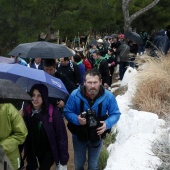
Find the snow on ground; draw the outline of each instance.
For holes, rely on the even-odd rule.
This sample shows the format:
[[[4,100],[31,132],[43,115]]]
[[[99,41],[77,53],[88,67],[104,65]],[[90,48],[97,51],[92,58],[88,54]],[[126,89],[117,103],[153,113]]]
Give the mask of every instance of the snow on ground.
[[[134,110],[130,108],[131,104],[131,99],[135,91],[136,82],[137,82],[136,76],[138,72],[130,67],[127,70],[121,83],[120,86],[128,85],[128,90],[124,95],[120,95],[116,97],[121,113],[121,116],[116,128],[118,132],[115,144],[110,144],[108,148],[109,156],[105,170],[156,170],[161,163],[161,160],[157,157],[156,157],[152,151],[152,145],[155,140],[160,137],[160,136],[165,129],[160,127],[165,124],[164,120],[158,118],[156,114],[148,112]]]

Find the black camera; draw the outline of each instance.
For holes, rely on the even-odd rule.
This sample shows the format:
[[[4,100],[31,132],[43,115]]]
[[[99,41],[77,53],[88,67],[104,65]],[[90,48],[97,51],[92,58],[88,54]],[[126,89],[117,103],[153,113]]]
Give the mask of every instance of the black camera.
[[[81,118],[87,118],[87,112],[85,111],[81,113]]]
[[[96,119],[96,114],[94,110],[88,109],[87,110],[81,113],[81,117],[84,118],[88,119],[87,120],[87,123],[88,127],[95,127],[99,124],[98,123]]]

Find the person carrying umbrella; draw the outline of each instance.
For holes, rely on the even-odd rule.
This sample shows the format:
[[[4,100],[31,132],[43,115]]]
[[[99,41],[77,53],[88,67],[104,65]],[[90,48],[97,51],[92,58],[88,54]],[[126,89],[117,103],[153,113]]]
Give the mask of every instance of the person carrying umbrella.
[[[2,147],[5,153],[11,162],[12,166],[13,166],[14,170],[17,170],[19,167],[20,169],[20,157],[19,150],[18,146],[24,142],[26,138],[28,132],[22,117],[18,110],[11,104],[9,103],[1,103],[0,106],[0,144]]]
[[[61,114],[57,107],[51,105],[48,101],[48,88],[43,84],[34,84],[29,92],[33,100],[24,108],[24,118],[25,122],[28,129],[28,135],[25,143],[24,150],[24,156],[27,161],[27,165],[26,170],[36,170],[39,166],[39,170],[49,170],[55,161],[57,168],[62,167],[63,170],[67,170],[67,163],[69,158],[68,149],[68,139],[65,125]]]
[[[18,146],[24,142],[27,135],[27,129],[23,120],[20,114],[17,109],[16,109],[12,103],[16,102],[17,101],[27,101],[31,100],[31,97],[22,89],[17,85],[11,81],[9,80],[4,79],[0,79],[0,146],[2,147],[3,151],[7,156],[11,162],[13,168],[12,169],[16,170],[21,167],[20,166],[20,160],[21,162]],[[6,166],[4,163],[4,170],[8,168],[9,168],[9,161],[5,160],[6,162]],[[0,149],[0,155],[3,154]]]
[[[27,66],[27,62],[25,60],[18,56],[11,56],[11,58],[15,59],[16,63],[26,66]]]
[[[4,152],[2,147],[0,145],[0,169],[3,170],[13,170],[13,168],[10,161]]]
[[[43,60],[40,58],[32,58],[29,64],[28,63],[28,67],[38,69],[43,70]]]

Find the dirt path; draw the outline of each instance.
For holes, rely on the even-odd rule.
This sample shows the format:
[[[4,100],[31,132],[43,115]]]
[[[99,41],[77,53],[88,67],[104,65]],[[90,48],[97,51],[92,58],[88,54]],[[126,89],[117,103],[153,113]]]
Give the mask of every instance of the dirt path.
[[[65,124],[67,129],[68,139],[68,145],[69,157],[70,155],[68,165],[68,170],[74,170],[74,154],[72,142],[72,135],[68,129],[67,126],[67,122],[65,119]]]

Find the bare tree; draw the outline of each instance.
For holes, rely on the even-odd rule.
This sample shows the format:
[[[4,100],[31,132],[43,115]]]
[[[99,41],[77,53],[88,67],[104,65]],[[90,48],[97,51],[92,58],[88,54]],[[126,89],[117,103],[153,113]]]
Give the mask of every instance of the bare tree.
[[[124,19],[124,30],[127,31],[131,31],[131,24],[137,17],[146,12],[155,6],[160,0],[152,0],[154,1],[140,10],[136,12],[130,16],[129,14],[129,10],[130,2],[131,4],[132,0],[122,0],[122,8]]]

